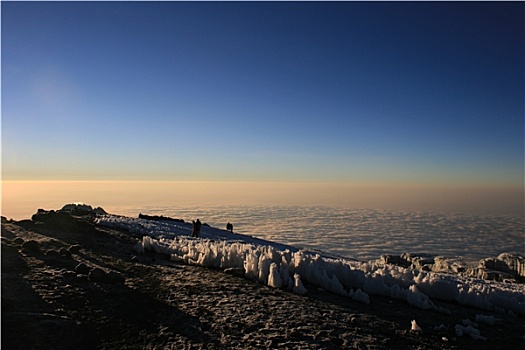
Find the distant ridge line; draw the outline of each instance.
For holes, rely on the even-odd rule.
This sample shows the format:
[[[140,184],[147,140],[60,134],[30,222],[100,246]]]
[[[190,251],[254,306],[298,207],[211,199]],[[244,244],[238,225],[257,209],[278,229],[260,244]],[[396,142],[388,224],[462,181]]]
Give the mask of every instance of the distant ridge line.
[[[139,218],[142,219],[157,221],[171,221],[176,222],[183,223],[186,222],[182,219],[173,218],[169,217],[153,215],[150,215],[139,213]]]

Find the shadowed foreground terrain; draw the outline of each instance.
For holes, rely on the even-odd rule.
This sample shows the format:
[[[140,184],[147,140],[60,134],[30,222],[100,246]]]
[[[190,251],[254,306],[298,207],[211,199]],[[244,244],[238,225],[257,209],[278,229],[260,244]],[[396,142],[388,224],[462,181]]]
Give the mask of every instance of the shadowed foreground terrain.
[[[495,325],[479,325],[480,332],[487,340],[474,340],[467,336],[457,337],[453,327],[466,319],[474,320],[476,315],[489,312],[448,304],[441,304],[453,312],[449,315],[413,308],[403,302],[372,296],[370,306],[344,298],[311,287],[307,296],[299,296],[216,270],[173,263],[163,256],[150,254],[136,256],[133,247],[139,238],[124,232],[94,225],[92,215],[76,216],[65,214],[54,220],[8,222],[3,219],[1,244],[2,260],[2,349],[69,349],[73,348],[98,349],[124,348],[131,349],[251,349],[259,348],[306,349],[497,349],[516,349],[525,345],[523,318],[501,316]],[[415,318],[423,333],[411,331],[411,322]]]

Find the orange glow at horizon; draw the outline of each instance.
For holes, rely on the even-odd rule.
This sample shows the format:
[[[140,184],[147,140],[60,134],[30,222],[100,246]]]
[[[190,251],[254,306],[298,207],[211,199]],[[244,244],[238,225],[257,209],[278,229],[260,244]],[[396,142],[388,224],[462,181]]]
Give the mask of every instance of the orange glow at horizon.
[[[124,207],[152,207],[226,205],[286,205],[309,206],[332,206],[352,208],[427,211],[446,211],[497,214],[523,215],[523,187],[444,186],[389,184],[367,184],[280,182],[243,182],[123,181],[2,181],[2,216],[18,220],[29,218],[40,208],[47,209],[60,209],[64,204],[79,202],[101,207],[110,213],[117,214],[118,209]]]

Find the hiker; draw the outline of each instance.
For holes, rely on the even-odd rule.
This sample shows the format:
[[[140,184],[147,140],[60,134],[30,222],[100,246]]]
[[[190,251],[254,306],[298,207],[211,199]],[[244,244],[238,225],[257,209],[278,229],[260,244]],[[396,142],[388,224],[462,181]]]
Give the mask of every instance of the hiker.
[[[232,225],[229,221],[226,226],[226,230],[227,230],[233,233],[233,223]]]
[[[192,232],[192,236],[190,237],[194,237],[198,238],[200,234],[200,230],[202,225],[199,219],[195,220],[197,221],[192,221],[193,225]]]

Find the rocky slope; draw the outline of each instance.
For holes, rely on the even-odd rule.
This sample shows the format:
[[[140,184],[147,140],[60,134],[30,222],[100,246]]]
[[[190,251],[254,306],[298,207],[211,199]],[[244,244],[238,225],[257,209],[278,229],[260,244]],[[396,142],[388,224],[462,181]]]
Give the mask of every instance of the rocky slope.
[[[369,306],[313,288],[303,297],[216,270],[174,263],[161,256],[150,254],[136,256],[133,247],[138,238],[124,232],[98,226],[93,223],[94,213],[41,213],[32,221],[2,222],[2,349],[69,349],[74,348],[97,349],[267,349],[382,349],[392,348],[415,349],[474,349],[519,348],[524,346],[524,319],[496,316],[498,320],[494,325],[479,324],[477,328],[486,340],[475,340],[468,336],[457,336],[454,326],[468,319],[473,321],[480,311],[463,307],[447,305],[453,312],[449,315],[413,308],[402,302],[373,296]],[[415,320],[423,332],[411,331],[411,320]]]

